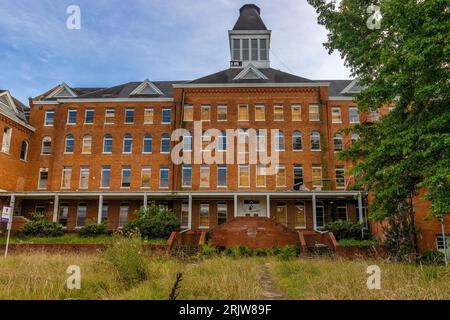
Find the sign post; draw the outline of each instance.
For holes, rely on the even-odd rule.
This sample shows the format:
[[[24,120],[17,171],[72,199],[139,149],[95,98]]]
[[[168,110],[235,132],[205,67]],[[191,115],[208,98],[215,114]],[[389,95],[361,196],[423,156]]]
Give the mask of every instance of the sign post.
[[[12,230],[13,210],[15,201],[15,197],[11,196],[10,202],[10,206],[8,207],[4,207],[2,211],[2,222],[7,220],[7,238],[4,257],[6,260],[8,253],[8,249],[10,240],[11,228]]]

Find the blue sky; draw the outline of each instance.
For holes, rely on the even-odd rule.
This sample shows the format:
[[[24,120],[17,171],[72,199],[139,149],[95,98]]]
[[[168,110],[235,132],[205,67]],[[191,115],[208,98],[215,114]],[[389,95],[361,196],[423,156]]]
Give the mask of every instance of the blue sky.
[[[232,28],[238,17],[239,9],[243,4],[252,2],[236,0],[78,0],[0,0],[0,89],[7,89],[24,103],[28,98],[36,96],[63,82],[75,87],[104,87],[147,78],[154,80],[190,80],[228,68],[229,63],[228,30]],[[337,53],[329,56],[322,43],[326,41],[326,30],[317,24],[317,15],[305,0],[258,0],[253,2],[260,7],[263,20],[272,32],[271,67],[312,79],[345,79],[350,77],[350,73]],[[67,7],[74,4],[81,8],[81,30],[70,30],[66,29]]]

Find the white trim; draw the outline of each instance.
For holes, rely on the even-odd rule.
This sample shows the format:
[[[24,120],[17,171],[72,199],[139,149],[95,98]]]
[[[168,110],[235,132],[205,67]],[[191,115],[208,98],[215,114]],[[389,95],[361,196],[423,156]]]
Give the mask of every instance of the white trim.
[[[323,83],[316,83],[240,83],[238,84],[234,83],[206,84],[208,83],[202,84],[174,84],[173,87],[176,88],[272,88],[270,87],[279,88],[302,87],[329,87],[330,83],[329,82]]]
[[[6,91],[2,93],[1,92],[0,97],[5,95],[7,99],[9,102],[9,106],[4,104],[5,103],[0,102],[1,104],[5,105],[5,106],[13,109],[14,113],[18,113],[17,107],[14,102],[10,93],[8,92],[10,91]]]
[[[141,92],[148,86],[156,93],[153,94],[163,95],[163,94],[159,88],[148,79],[145,79],[137,88],[130,93],[130,95],[144,95],[146,94]]]
[[[354,98],[352,97],[346,97],[334,96],[330,96],[328,99],[328,101],[354,101]]]
[[[97,98],[91,98],[87,99],[58,99],[55,101],[51,101],[33,100],[32,103],[36,105],[48,105],[52,104],[52,105],[68,103],[93,103],[97,102],[114,103],[139,102],[173,102],[175,98]]]
[[[238,75],[237,74],[233,80],[250,80],[268,80],[268,78],[251,63],[250,62],[246,68],[244,68]],[[252,72],[255,74],[256,78],[253,77],[249,78],[245,77],[251,72]]]
[[[362,91],[356,91],[351,89],[357,84],[357,82],[360,80],[357,78],[355,78],[350,84],[341,91],[342,94],[347,93],[358,93]]]
[[[72,98],[77,97],[77,95],[67,84],[63,82],[63,83],[59,85],[60,86],[47,96],[44,98],[48,99],[51,98],[56,97],[64,90],[65,90],[71,95],[69,96],[61,96],[61,98]]]

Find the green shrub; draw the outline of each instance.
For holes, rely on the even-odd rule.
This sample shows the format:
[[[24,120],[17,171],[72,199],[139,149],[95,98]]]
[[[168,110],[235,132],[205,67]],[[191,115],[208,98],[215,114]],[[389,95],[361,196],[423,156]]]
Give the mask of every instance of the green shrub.
[[[332,232],[336,239],[338,241],[342,239],[351,239],[362,240],[362,233],[363,225],[355,223],[348,221],[339,220],[334,222],[328,223],[326,227],[328,231]]]
[[[431,251],[426,251],[422,253],[419,257],[418,262],[422,263],[423,264],[444,264],[445,262],[445,254],[439,251],[435,251],[429,250]]]
[[[139,283],[148,279],[148,270],[146,261],[143,252],[143,247],[141,239],[137,237],[133,237],[131,238],[120,238],[109,248],[102,253],[103,258],[109,263],[114,271],[115,275],[119,281],[129,288],[130,288]]]
[[[272,255],[277,256],[281,254],[281,248],[277,247],[276,247],[272,249],[271,252]]]
[[[202,252],[203,256],[205,256],[209,257],[213,256],[217,253],[216,248],[211,245],[211,242],[207,242],[209,243],[205,243],[202,247]]]
[[[227,247],[223,252],[224,255],[230,257],[234,257],[234,249],[229,247]]]
[[[24,236],[43,237],[58,237],[64,235],[64,231],[62,225],[58,223],[52,222],[47,219],[46,215],[42,214],[31,214],[31,220],[26,223],[23,227],[21,232]]]
[[[271,250],[269,249],[257,249],[253,250],[253,255],[257,257],[266,257],[271,255]]]
[[[168,238],[171,233],[179,229],[180,225],[178,218],[173,212],[162,208],[154,203],[146,207],[142,207],[138,210],[136,212],[137,219],[130,221],[124,226],[123,230],[125,235],[133,234],[138,230],[143,239]]]
[[[289,260],[295,258],[297,258],[300,252],[299,247],[295,246],[286,246],[281,248],[280,247],[280,252],[279,257],[283,260]]]
[[[79,235],[82,237],[96,237],[100,236],[107,235],[109,234],[106,223],[98,224],[97,224],[91,223],[93,224],[88,224],[79,230]]]

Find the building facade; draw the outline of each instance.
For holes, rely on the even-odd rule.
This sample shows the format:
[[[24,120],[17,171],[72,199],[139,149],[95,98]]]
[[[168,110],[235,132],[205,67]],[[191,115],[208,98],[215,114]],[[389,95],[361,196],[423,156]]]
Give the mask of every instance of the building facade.
[[[74,88],[64,83],[30,100],[29,114],[24,115],[26,108],[5,91],[0,95],[8,98],[1,115],[2,138],[0,198],[4,205],[12,202],[16,216],[26,216],[33,212],[45,212],[72,232],[90,223],[106,222],[110,229],[118,229],[133,217],[134,211],[144,204],[154,202],[172,210],[179,216],[183,230],[211,230],[238,217],[267,217],[294,230],[325,230],[328,222],[343,219],[368,224],[365,194],[352,189],[351,162],[337,160],[336,153],[350,146],[359,137],[344,134],[339,131],[355,123],[375,121],[389,111],[389,107],[383,108],[379,114],[361,114],[351,97],[360,90],[356,80],[311,80],[270,68],[271,31],[266,28],[257,5],[244,5],[234,29],[229,32],[231,62],[228,69],[191,81],[151,81],[131,82],[108,88]],[[438,240],[438,232],[427,233],[426,248]],[[271,161],[259,161],[262,157]],[[212,157],[217,161],[206,161]]]

